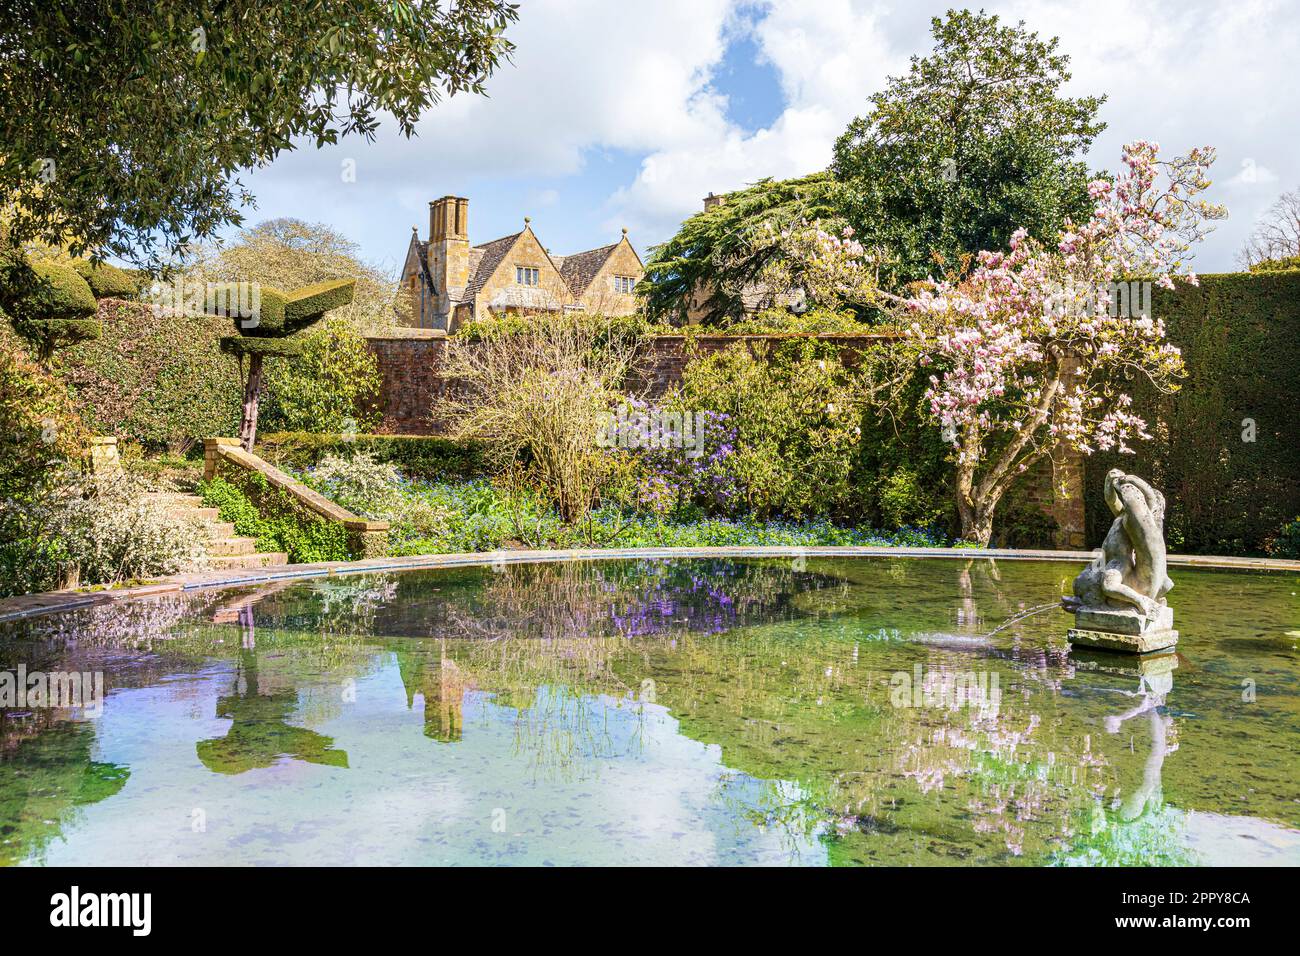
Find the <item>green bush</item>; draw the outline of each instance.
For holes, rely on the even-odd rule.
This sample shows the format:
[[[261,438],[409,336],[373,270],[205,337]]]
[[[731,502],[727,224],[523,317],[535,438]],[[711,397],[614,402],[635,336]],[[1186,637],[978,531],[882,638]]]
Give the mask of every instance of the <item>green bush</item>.
[[[760,312],[752,317],[728,325],[725,330],[727,334],[743,335],[754,334],[817,334],[822,335],[845,334],[864,334],[879,331],[877,327],[862,322],[850,311],[837,311],[818,308],[802,313],[796,313],[786,309],[771,309]]]
[[[305,563],[348,560],[350,556],[346,529],[341,525],[304,511],[290,495],[271,485],[261,474],[249,473],[242,487],[220,478],[213,478],[199,486],[205,507],[218,507],[220,521],[234,523],[236,535],[256,538],[258,552],[285,552],[292,563]]]
[[[139,291],[139,282],[136,276],[106,262],[95,264],[87,260],[76,260],[72,267],[87,283],[96,299],[107,298],[129,299],[135,297]]]
[[[1189,375],[1174,395],[1153,394],[1139,382],[1133,385],[1135,410],[1146,418],[1155,440],[1138,445],[1136,455],[1096,454],[1086,462],[1088,542],[1099,543],[1112,517],[1101,495],[1105,472],[1114,467],[1144,475],[1167,497],[1166,533],[1171,549],[1192,553],[1259,554],[1282,523],[1300,512],[1300,447],[1296,427],[1296,395],[1300,387],[1300,271],[1260,272],[1201,276],[1199,287],[1179,286],[1176,291],[1155,290],[1152,306],[1154,317],[1165,322],[1170,340],[1181,348]]]
[[[58,585],[59,563],[65,556],[51,525],[52,512],[48,505],[61,483],[61,472],[77,461],[87,435],[64,384],[30,359],[20,341],[0,317],[0,596],[52,589]]]
[[[258,455],[280,467],[301,472],[316,465],[327,455],[346,457],[362,453],[371,455],[379,461],[393,463],[407,477],[428,482],[470,479],[487,475],[487,469],[482,448],[476,443],[432,436],[383,435],[359,434],[354,436],[303,432],[283,432],[260,435],[258,442]]]
[[[237,364],[219,351],[218,340],[228,332],[227,320],[202,315],[156,314],[150,305],[112,301],[101,302],[100,311],[103,333],[98,341],[75,346],[58,354],[56,368],[71,388],[93,431],[134,440],[150,450],[185,451],[202,437],[234,434],[238,424],[242,389]]]
[[[377,360],[361,334],[350,324],[340,320],[327,319],[319,327],[279,342],[286,342],[301,338],[301,348],[292,362],[269,362],[266,368],[267,393],[260,410],[260,422],[263,429],[281,431],[352,432],[368,430],[377,424],[380,416],[376,407],[381,381]]]
[[[101,331],[97,320],[95,299],[88,284],[74,269],[51,260],[27,261],[12,253],[5,256],[0,283],[0,304],[12,320],[15,330],[32,345],[39,359],[48,364],[57,348],[97,338]]]
[[[1250,272],[1268,272],[1300,270],[1300,255],[1260,261],[1250,266]]]
[[[1285,524],[1266,542],[1265,549],[1269,556],[1276,558],[1300,559],[1300,515]]]
[[[794,340],[768,348],[751,349],[742,343],[687,364],[677,401],[685,410],[710,410],[725,414],[737,432],[730,467],[739,481],[743,512],[761,519],[774,515],[852,517],[862,512],[862,495],[854,479],[861,438],[862,370],[841,363],[837,346],[814,340]]]

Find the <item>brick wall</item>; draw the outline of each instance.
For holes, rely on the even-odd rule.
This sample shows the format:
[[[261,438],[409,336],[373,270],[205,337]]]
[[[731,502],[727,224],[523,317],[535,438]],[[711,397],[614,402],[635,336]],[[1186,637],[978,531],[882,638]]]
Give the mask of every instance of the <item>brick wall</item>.
[[[447,344],[444,333],[436,330],[403,329],[386,336],[368,338],[368,342],[377,359],[382,376],[380,401],[384,416],[377,431],[387,434],[443,434],[446,428],[438,414],[446,386],[440,374]],[[1027,478],[1024,495],[1058,523],[1054,544],[1062,548],[1084,548],[1083,458],[1075,453],[1060,455],[1058,462],[1043,462]],[[627,384],[630,391],[645,392],[650,399],[659,398],[680,382],[687,362],[687,337],[682,335],[659,336],[646,343],[638,372]],[[800,336],[696,336],[692,339],[700,355],[719,353],[740,340],[753,350],[769,348],[773,343]],[[878,335],[831,335],[819,337],[846,347],[846,358],[892,336]]]

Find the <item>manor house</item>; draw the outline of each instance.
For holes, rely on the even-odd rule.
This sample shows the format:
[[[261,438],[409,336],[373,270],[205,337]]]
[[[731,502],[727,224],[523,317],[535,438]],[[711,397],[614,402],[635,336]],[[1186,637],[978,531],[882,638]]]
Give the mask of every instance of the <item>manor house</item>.
[[[552,255],[537,239],[526,216],[522,231],[471,247],[468,234],[468,199],[449,196],[430,202],[429,239],[421,242],[414,226],[400,281],[411,297],[411,324],[453,332],[464,323],[499,313],[578,310],[624,316],[635,311],[633,288],[645,272],[641,260],[628,239],[626,228],[617,243],[565,256]]]

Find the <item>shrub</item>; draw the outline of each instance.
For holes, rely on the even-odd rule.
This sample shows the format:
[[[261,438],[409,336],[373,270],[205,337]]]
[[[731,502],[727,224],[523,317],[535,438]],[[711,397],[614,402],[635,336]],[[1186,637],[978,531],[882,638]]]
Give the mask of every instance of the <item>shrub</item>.
[[[675,403],[687,410],[709,410],[727,415],[736,433],[728,467],[739,487],[736,509],[762,519],[771,515],[853,517],[861,512],[861,495],[853,480],[861,433],[861,414],[869,384],[863,373],[842,363],[835,345],[805,339],[753,351],[743,343],[688,364]]]
[[[53,528],[70,561],[78,566],[82,584],[107,584],[176,573],[199,565],[206,554],[205,537],[190,523],[169,514],[146,498],[146,487],[128,475],[113,479],[89,478],[68,484],[62,490]]]
[[[29,359],[15,333],[0,325],[0,596],[46,590],[57,587],[62,552],[49,526],[53,515],[50,504],[62,483],[61,472],[79,457],[86,435],[63,383]]]
[[[745,335],[750,334],[862,334],[877,331],[877,328],[860,321],[850,310],[838,311],[822,308],[815,308],[803,313],[796,313],[786,309],[769,309],[758,313],[752,317],[732,323],[726,327],[727,334]]]
[[[586,515],[612,477],[609,468],[612,458],[595,444],[602,418],[622,401],[621,388],[633,363],[636,339],[620,333],[614,324],[579,316],[529,316],[530,329],[510,335],[488,337],[470,345],[452,340],[445,373],[457,381],[446,400],[447,417],[456,424],[456,437],[480,442],[492,464],[503,474],[521,466],[527,478],[554,503],[565,522],[575,522]]]
[[[131,439],[152,450],[184,451],[204,436],[233,434],[239,419],[241,384],[237,366],[219,351],[218,340],[228,332],[227,320],[208,316],[173,313],[157,315],[148,304],[104,300],[98,305],[103,334],[99,340],[70,348],[58,355],[56,367],[71,388],[90,425],[96,432]]]
[[[1101,493],[1105,474],[1113,466],[1145,476],[1166,495],[1166,535],[1171,547],[1188,553],[1258,554],[1283,522],[1300,513],[1300,441],[1296,441],[1296,393],[1300,385],[1300,270],[1200,276],[1200,287],[1180,286],[1176,291],[1154,290],[1152,314],[1165,322],[1170,340],[1181,349],[1188,373],[1178,393],[1162,396],[1137,381],[1133,390],[1135,409],[1147,419],[1154,441],[1137,444],[1135,455],[1096,454],[1086,461],[1088,542],[1100,542],[1112,518]]]
[[[266,395],[260,411],[261,423],[268,428],[286,431],[355,432],[374,427],[380,417],[376,407],[381,381],[377,361],[362,335],[345,322],[331,319],[303,336],[302,347],[292,362],[272,362],[266,368]],[[329,290],[316,296],[333,294],[334,283]]]
[[[1276,558],[1300,559],[1300,516],[1284,524],[1266,543],[1265,549],[1269,556]]]
[[[48,363],[57,348],[97,338],[101,332],[96,318],[95,298],[85,280],[73,269],[51,260],[25,261],[11,256],[6,259],[0,281],[0,303],[13,321],[15,330],[31,343],[40,361]]]
[[[135,297],[139,291],[139,280],[137,276],[106,262],[94,263],[87,260],[75,260],[72,267],[87,283],[96,299],[107,298],[129,299]]]
[[[414,493],[392,463],[379,462],[364,452],[349,457],[328,455],[307,476],[309,485],[336,503],[360,516],[390,522],[390,553],[412,540],[444,541],[451,523],[448,509],[426,497]]]

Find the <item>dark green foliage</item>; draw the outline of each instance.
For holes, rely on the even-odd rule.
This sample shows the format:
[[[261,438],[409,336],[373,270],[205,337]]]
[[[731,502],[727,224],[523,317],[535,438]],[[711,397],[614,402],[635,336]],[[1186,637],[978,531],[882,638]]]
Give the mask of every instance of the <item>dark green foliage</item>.
[[[833,180],[824,172],[801,178],[781,181],[765,179],[749,187],[726,195],[722,203],[690,217],[670,240],[656,248],[646,267],[645,277],[636,290],[643,295],[648,316],[677,322],[685,319],[685,308],[697,286],[707,291],[706,308],[713,314],[707,324],[723,325],[742,316],[745,308],[739,297],[728,293],[727,288],[738,289],[759,274],[770,256],[766,254],[739,257],[750,236],[770,222],[777,227],[800,220],[834,219],[842,212],[833,200]]]
[[[134,298],[139,292],[139,278],[134,274],[105,262],[93,263],[87,260],[76,260],[73,267],[87,282],[95,298],[114,298],[125,299]]]
[[[1300,513],[1300,430],[1297,426],[1297,392],[1300,388],[1300,271],[1243,273],[1201,276],[1199,288],[1181,286],[1174,293],[1156,289],[1152,305],[1155,316],[1165,321],[1170,339],[1182,349],[1189,375],[1178,393],[1171,396],[1153,395],[1136,382],[1134,392],[1136,410],[1147,418],[1155,441],[1140,443],[1136,455],[1097,454],[1087,460],[1088,543],[1097,544],[1112,519],[1100,493],[1105,472],[1113,466],[1149,477],[1167,498],[1166,532],[1171,549],[1190,553],[1261,554],[1282,523]]]
[[[347,436],[301,432],[266,433],[259,440],[259,455],[282,468],[299,471],[312,467],[328,454],[349,457],[358,453],[368,453],[380,462],[391,462],[407,477],[424,481],[455,481],[485,476],[488,470],[481,447],[474,443],[434,436],[366,435]]]
[[[54,246],[75,235],[74,255],[96,248],[111,256],[153,266],[194,239],[213,237],[224,225],[241,221],[239,207],[252,196],[235,178],[240,170],[263,166],[298,138],[331,145],[350,133],[372,136],[383,113],[392,114],[399,129],[411,136],[418,118],[445,95],[477,92],[512,48],[503,31],[517,16],[516,6],[501,0],[461,0],[456,3],[390,3],[384,0],[233,0],[218,3],[187,0],[19,0],[6,4],[0,22],[4,100],[0,116],[0,192],[17,202],[11,226],[15,245],[38,239]]]
[[[1086,188],[1090,175],[1081,157],[1104,125],[1095,118],[1104,97],[1064,98],[1057,93],[1068,78],[1068,57],[1056,52],[1057,39],[1042,40],[1022,26],[1003,26],[995,15],[951,10],[945,18],[932,18],[935,51],[923,58],[914,57],[907,76],[891,78],[887,89],[871,97],[871,112],[854,120],[836,144],[832,170],[841,187],[835,201],[865,246],[882,248],[896,260],[882,271],[882,282],[888,287],[960,269],[962,255],[1006,248],[1011,234],[1022,226],[1039,239],[1051,239],[1067,216],[1081,222],[1092,210]]]
[[[348,534],[343,526],[306,511],[288,494],[270,484],[262,475],[251,472],[237,485],[218,477],[202,484],[201,491],[205,507],[218,507],[220,521],[233,522],[237,535],[256,538],[258,552],[285,552],[292,563],[349,560]]]
[[[1300,515],[1284,524],[1265,544],[1265,549],[1269,557],[1289,559],[1300,559]]]
[[[232,434],[238,422],[241,386],[237,365],[218,350],[218,340],[228,330],[227,320],[200,315],[171,315],[160,319],[147,304],[105,301],[100,304],[101,338],[94,342],[75,346],[58,354],[56,369],[68,384],[94,432],[132,439],[151,450],[183,451],[203,436]]]
[[[265,357],[293,357],[301,354],[305,346],[305,341],[301,338],[224,336],[220,341],[221,352],[242,358],[256,354]]]
[[[259,285],[257,292],[257,314],[253,317],[251,294],[247,288],[248,283],[236,282],[219,282],[210,284],[205,301],[205,310],[208,314],[231,317],[238,335],[251,336],[277,337],[286,334],[284,316],[288,294],[267,285]]]

